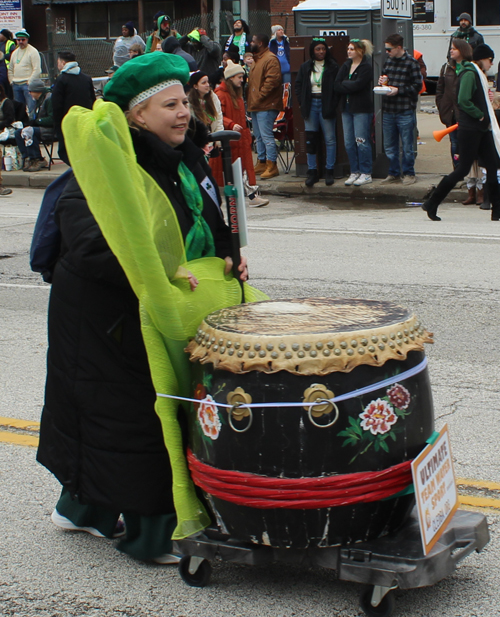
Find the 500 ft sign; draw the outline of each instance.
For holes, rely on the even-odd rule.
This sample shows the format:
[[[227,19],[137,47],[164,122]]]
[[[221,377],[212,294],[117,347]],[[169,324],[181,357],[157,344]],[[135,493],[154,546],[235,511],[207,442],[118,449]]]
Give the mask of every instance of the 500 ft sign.
[[[383,0],[383,15],[384,17],[408,19],[412,19],[412,6],[410,0]]]

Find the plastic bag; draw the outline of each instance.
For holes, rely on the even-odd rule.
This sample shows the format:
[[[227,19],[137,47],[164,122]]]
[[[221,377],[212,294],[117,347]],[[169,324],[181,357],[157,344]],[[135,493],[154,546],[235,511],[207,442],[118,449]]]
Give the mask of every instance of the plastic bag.
[[[22,169],[23,165],[22,156],[17,146],[13,146],[9,145],[10,146],[5,146],[5,156],[11,156],[13,164],[12,169],[14,170],[18,170]]]

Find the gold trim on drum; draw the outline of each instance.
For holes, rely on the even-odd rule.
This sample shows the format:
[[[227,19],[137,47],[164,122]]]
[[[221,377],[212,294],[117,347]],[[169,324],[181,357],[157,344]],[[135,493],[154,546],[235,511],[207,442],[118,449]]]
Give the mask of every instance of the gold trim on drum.
[[[186,351],[190,353],[190,360],[213,364],[215,368],[236,373],[244,373],[255,370],[270,373],[284,370],[296,375],[325,375],[335,372],[349,372],[359,365],[364,364],[375,366],[381,366],[391,359],[404,360],[410,351],[424,351],[424,343],[433,343],[433,334],[427,331],[416,317],[413,316],[405,321],[389,326],[347,333],[324,334],[290,335],[283,337],[275,336],[251,335],[246,333],[226,332],[208,325],[205,319],[201,324],[194,339],[188,345]]]
[[[306,411],[310,411],[312,416],[318,418],[323,415],[328,414],[334,409],[334,405],[328,399],[334,398],[334,394],[324,384],[313,384],[304,391],[304,396],[303,403],[312,403],[316,401],[323,401],[313,406],[307,405],[303,406]]]

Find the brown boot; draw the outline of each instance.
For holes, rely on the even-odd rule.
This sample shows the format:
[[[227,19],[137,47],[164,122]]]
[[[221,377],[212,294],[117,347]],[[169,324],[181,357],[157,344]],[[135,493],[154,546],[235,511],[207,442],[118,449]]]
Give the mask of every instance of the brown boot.
[[[260,174],[266,171],[266,160],[262,161],[258,159],[258,161],[254,168],[255,175],[256,174]]]
[[[266,170],[265,172],[261,174],[261,179],[270,179],[279,175],[279,170],[275,161],[267,161],[267,165]]]
[[[483,204],[484,200],[484,188],[480,189],[478,189],[476,193],[476,199],[475,201],[476,205],[480,205]]]
[[[468,198],[464,201],[461,203],[464,205],[469,205],[476,204],[476,188],[475,186],[468,188]]]

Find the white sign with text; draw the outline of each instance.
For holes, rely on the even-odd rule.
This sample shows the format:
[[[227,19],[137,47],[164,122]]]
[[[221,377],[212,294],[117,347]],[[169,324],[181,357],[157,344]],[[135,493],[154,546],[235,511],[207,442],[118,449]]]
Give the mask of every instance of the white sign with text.
[[[412,0],[382,0],[382,14],[384,18],[403,19],[412,19]]]

